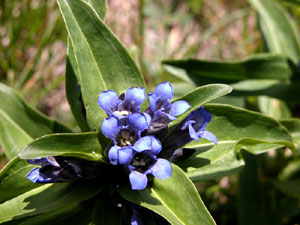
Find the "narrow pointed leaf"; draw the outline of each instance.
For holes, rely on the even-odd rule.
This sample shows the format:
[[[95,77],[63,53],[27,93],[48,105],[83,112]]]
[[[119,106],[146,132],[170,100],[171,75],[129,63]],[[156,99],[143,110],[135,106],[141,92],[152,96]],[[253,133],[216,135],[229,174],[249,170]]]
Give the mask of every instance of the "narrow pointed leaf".
[[[181,169],[175,165],[173,165],[172,177],[162,180],[155,178],[152,185],[145,189],[140,191],[132,191],[130,187],[120,187],[119,192],[125,199],[133,203],[138,204],[155,212],[162,216],[172,224],[176,225],[215,224],[213,219],[207,210],[200,197],[195,187],[189,179]]]
[[[188,159],[179,163],[179,166],[185,170],[190,178],[194,181],[212,179],[230,174],[236,172],[245,165],[239,150],[244,149],[253,154],[259,154],[278,147],[286,146],[293,150],[295,147],[291,136],[287,130],[282,125],[272,118],[259,113],[254,112],[227,105],[215,104],[209,104],[204,106],[212,115],[212,119],[206,129],[216,135],[218,139],[218,144],[216,145],[204,139],[200,139],[199,143],[195,142],[190,143],[187,147],[196,149],[197,151]]]
[[[289,80],[294,72],[292,69],[288,58],[280,55],[268,54],[257,54],[259,55],[254,55],[241,60],[233,61],[219,61],[197,60],[193,59],[181,60],[174,60],[164,61],[163,64],[177,68],[182,69],[189,77],[195,84],[199,86],[211,83],[225,83],[229,84],[237,82],[251,79],[260,80]]]
[[[259,18],[259,24],[268,48],[270,52],[275,53],[282,54],[288,57],[294,61],[294,63],[298,63],[300,57],[300,53],[299,36],[298,38],[299,31],[297,31],[296,26],[292,19],[284,8],[274,0],[248,0],[254,9],[258,12]]]
[[[92,132],[88,133],[66,134],[58,134],[48,135],[35,140],[28,145],[23,148],[19,154],[19,157],[23,159],[31,159],[40,157],[53,156],[69,156],[81,158],[89,160],[97,161],[101,161],[105,162],[106,160],[104,156],[104,150],[106,146],[106,142],[102,143],[105,139],[100,143],[99,138],[99,134],[96,132]]]
[[[89,5],[80,0],[57,0],[73,45],[76,60],[78,64],[83,101],[86,109],[87,119],[90,129],[95,129],[100,130],[100,126],[103,119],[106,115],[100,108],[97,103],[97,99],[101,91],[110,89],[114,89],[120,94],[124,92],[131,87],[141,87],[145,86],[144,81],[136,65],[123,46],[105,25],[101,19]]]
[[[68,37],[68,45],[67,56],[68,54],[66,65],[66,92],[67,98],[71,108],[73,114],[78,124],[82,131],[88,131],[89,129],[86,119],[86,112],[84,107],[81,93],[80,78],[78,68],[78,64],[75,58],[73,47],[71,40]],[[104,19],[106,12],[107,8],[107,4],[106,0],[86,0],[95,10],[98,15],[101,19]]]

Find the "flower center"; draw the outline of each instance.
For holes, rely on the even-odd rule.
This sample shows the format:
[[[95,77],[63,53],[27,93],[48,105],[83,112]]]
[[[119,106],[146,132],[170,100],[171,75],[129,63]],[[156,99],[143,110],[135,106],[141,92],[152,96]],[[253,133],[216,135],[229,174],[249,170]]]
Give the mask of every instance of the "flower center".
[[[136,134],[127,129],[122,129],[124,130],[121,130],[119,135],[117,139],[118,146],[123,147],[129,146],[134,144],[136,140]]]
[[[146,171],[151,165],[155,163],[155,159],[149,155],[144,153],[137,153],[132,160],[130,165],[136,168],[133,170],[135,170],[142,173]]]
[[[129,114],[129,112],[124,110],[122,111],[116,111],[112,112],[116,115],[123,116],[128,116]]]

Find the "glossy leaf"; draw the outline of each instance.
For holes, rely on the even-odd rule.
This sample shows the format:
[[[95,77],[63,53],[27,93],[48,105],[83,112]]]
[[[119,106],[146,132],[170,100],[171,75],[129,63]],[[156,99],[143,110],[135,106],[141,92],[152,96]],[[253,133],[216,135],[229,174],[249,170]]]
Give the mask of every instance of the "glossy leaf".
[[[120,187],[119,190],[120,194],[127,200],[133,203],[138,204],[155,212],[162,216],[172,224],[176,225],[211,224],[215,224],[215,223],[202,201],[195,187],[189,179],[181,169],[175,165],[173,165],[172,177],[162,180],[155,178],[152,185],[145,189],[140,191],[132,191],[130,187]]]
[[[186,112],[180,116],[178,117],[178,121],[174,121],[171,125],[172,129],[192,111],[204,104],[226,94],[230,93],[232,89],[230,86],[222,84],[211,84],[209,85],[203,86],[198,88],[175,100],[175,101],[180,100],[184,100],[188,102],[192,107]]]
[[[71,108],[73,114],[78,124],[82,131],[88,131],[89,129],[86,119],[86,112],[83,103],[81,93],[80,79],[77,62],[75,56],[72,43],[69,37],[68,39],[68,45],[67,56],[68,54],[66,65],[66,92],[67,98]],[[95,10],[100,18],[103,19],[106,13],[107,8],[107,4],[106,0],[86,0]]]
[[[90,128],[100,130],[100,126],[103,119],[107,115],[100,108],[97,103],[97,99],[101,91],[110,89],[114,89],[120,94],[124,92],[129,88],[138,86],[141,87],[145,86],[144,81],[136,65],[123,46],[105,25],[90,6],[84,2],[79,0],[57,0],[61,11],[74,48],[75,57],[78,64],[83,101],[86,109],[88,123]]]
[[[12,199],[5,202],[0,205],[0,222],[10,221],[10,220],[52,211],[55,210],[60,209],[71,204],[85,200],[90,198],[95,195],[102,190],[105,186],[100,184],[90,183],[86,181],[85,182],[52,184],[47,184],[29,191]]]
[[[194,83],[199,86],[211,83],[226,83],[228,84],[251,79],[268,80],[289,80],[294,73],[290,65],[288,58],[279,55],[265,54],[255,55],[249,57],[242,60],[225,62],[223,61],[218,61],[196,60],[192,59],[182,60],[176,60],[164,61],[163,64],[171,66],[178,68],[183,69],[185,72]]]
[[[259,17],[259,24],[268,48],[270,52],[275,53],[282,54],[288,57],[294,61],[294,63],[298,63],[300,56],[300,48],[299,41],[298,32],[292,18],[288,14],[282,6],[273,0],[248,0],[249,2],[258,13]]]
[[[208,104],[204,106],[212,115],[212,119],[206,129],[216,135],[218,139],[218,144],[216,145],[203,139],[200,139],[199,143],[195,142],[190,143],[187,147],[197,149],[196,153],[186,160],[179,163],[179,166],[185,170],[190,178],[195,181],[218,178],[235,172],[244,166],[244,162],[240,153],[240,149],[244,149],[253,154],[259,154],[274,148],[283,146],[284,145],[291,149],[294,149],[292,138],[288,132],[282,125],[272,118],[259,113],[254,112],[227,105],[215,104]]]
[[[89,133],[65,134],[54,134],[45,136],[41,138],[35,140],[28,145],[23,148],[19,154],[19,157],[23,159],[31,159],[40,157],[53,156],[70,156],[96,161],[106,161],[103,154],[107,143],[103,143],[104,139],[100,144],[99,138],[99,134],[96,132],[91,132]]]

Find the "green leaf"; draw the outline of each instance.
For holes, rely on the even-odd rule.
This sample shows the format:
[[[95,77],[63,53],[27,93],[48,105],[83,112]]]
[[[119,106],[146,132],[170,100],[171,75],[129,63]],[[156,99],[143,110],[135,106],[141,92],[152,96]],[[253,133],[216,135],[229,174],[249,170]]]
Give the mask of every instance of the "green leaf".
[[[79,73],[78,64],[75,58],[75,55],[72,43],[69,37],[68,39],[68,45],[67,56],[68,54],[66,65],[66,92],[67,98],[71,108],[71,110],[78,124],[82,131],[88,131],[89,129],[86,119],[86,112],[83,103],[80,89],[80,77]],[[106,0],[86,0],[86,2],[90,4],[96,11],[98,15],[101,19],[104,19],[106,12],[107,8],[107,4]]]
[[[63,134],[54,134],[45,136],[35,140],[28,145],[23,148],[19,154],[19,157],[23,159],[31,159],[40,157],[53,156],[69,156],[81,158],[88,160],[99,161],[106,162],[107,160],[104,156],[104,150],[107,145],[104,138],[101,139],[102,141],[99,140],[102,136],[96,132],[89,132],[91,133]]]
[[[49,212],[54,210],[61,209],[67,206],[90,198],[98,193],[104,189],[105,185],[98,183],[90,183],[85,181],[83,182],[72,182],[56,184],[47,184],[36,188],[5,202],[0,205],[0,223],[28,216],[36,215],[42,213]]]
[[[30,137],[35,138],[48,134],[62,132],[69,132],[70,130],[64,126],[53,120],[48,119],[48,118],[26,104],[24,100],[17,92],[5,85],[0,83],[0,101],[1,99],[0,109],[8,115],[11,119],[13,121],[25,131]]]
[[[152,185],[145,189],[140,191],[132,191],[129,186],[119,188],[118,191],[125,199],[133,203],[138,204],[155,212],[162,216],[174,225],[215,224],[213,219],[207,210],[200,197],[195,187],[182,170],[174,164],[173,166],[172,177],[162,180],[155,178]]]
[[[292,18],[288,14],[282,6],[276,2],[272,0],[249,0],[249,2],[252,6],[258,13],[259,17],[259,24],[268,48],[270,52],[275,53],[282,54],[288,57],[294,61],[294,63],[298,63],[300,56],[300,48],[299,41],[298,32]]]
[[[290,65],[288,58],[280,55],[268,54],[256,54],[242,60],[225,62],[223,61],[218,61],[196,60],[192,59],[182,60],[176,60],[164,61],[163,64],[179,68],[185,71],[185,72],[194,83],[199,86],[211,83],[226,83],[228,84],[251,79],[268,80],[283,80],[281,81],[289,80],[294,73]]]
[[[300,6],[300,0],[283,0],[283,1],[295,4],[296,5]]]
[[[175,100],[174,101],[180,100],[184,100],[188,102],[192,107],[186,112],[180,116],[179,116],[177,121],[173,121],[171,124],[171,130],[181,121],[192,111],[196,109],[202,105],[219,97],[227,94],[231,92],[232,88],[230,86],[222,84],[209,84],[211,85],[206,85],[198,88]]]
[[[277,204],[274,204],[275,198],[274,200],[275,193],[271,194],[270,186],[265,182],[266,178],[262,179],[263,175],[261,175],[263,169],[261,167],[259,162],[262,161],[262,156],[255,156],[245,152],[242,153],[246,162],[246,165],[239,177],[239,193],[237,197],[237,204],[238,224],[245,225],[261,224],[268,225],[277,225],[282,224],[280,220],[280,213],[281,211]]]
[[[0,107],[0,141],[3,147],[5,153],[8,158],[11,159],[16,155],[22,147],[32,141],[32,137],[33,138],[39,137],[43,135],[55,132],[65,132],[70,130],[67,128],[52,120],[50,120],[26,104],[21,96],[17,92],[10,88],[0,83],[0,98],[1,102]]]
[[[300,96],[299,82],[293,82],[289,84],[283,83],[278,83],[268,86],[265,88],[257,90],[249,90],[254,86],[248,86],[247,90],[235,90],[230,94],[233,96],[258,96],[262,95],[271,97],[276,98],[290,102],[299,102],[300,100],[298,96]]]
[[[215,134],[218,139],[218,144],[216,145],[204,139],[200,139],[199,143],[195,142],[190,143],[185,147],[197,149],[196,153],[186,160],[179,163],[179,166],[185,170],[190,178],[194,181],[212,179],[234,173],[244,166],[244,162],[239,150],[244,149],[253,154],[259,154],[274,148],[283,146],[284,145],[293,150],[294,146],[292,142],[292,137],[282,125],[272,118],[259,113],[254,112],[227,105],[215,104],[208,104],[204,106],[212,115],[212,120],[208,123],[207,130]]]
[[[297,151],[296,153],[299,153],[296,155],[300,155],[300,119],[298,119],[292,118],[294,119],[290,119],[280,120],[280,122],[290,133],[293,139],[293,141],[296,147]]]
[[[27,144],[32,141],[32,138],[20,127],[2,110],[0,108],[0,138],[1,144],[5,153],[8,158],[8,159],[12,159],[13,157],[17,155],[21,148]]]
[[[34,225],[42,225],[40,224],[54,225],[63,224],[62,221],[64,221],[64,225],[69,224],[68,221],[64,219],[69,219],[70,216],[74,216],[75,212],[76,213],[83,208],[80,204],[81,203],[75,203],[57,210],[33,216],[24,217],[19,219],[14,219],[10,221],[1,224],[6,225],[29,225],[27,224]],[[82,222],[81,225],[83,224]]]
[[[103,21],[107,10],[107,1],[105,0],[84,0],[92,6],[96,12],[99,17],[100,17]]]
[[[84,2],[79,0],[57,0],[61,11],[74,48],[75,57],[78,64],[83,101],[86,109],[87,119],[90,129],[95,130],[99,130],[102,121],[106,116],[103,110],[98,106],[97,101],[100,92],[105,90],[112,89],[116,90],[120,94],[124,92],[129,88],[138,86],[144,87],[145,83],[136,65],[123,46],[119,41],[105,25],[90,6]]]
[[[28,163],[26,160],[18,159],[20,158],[16,157],[15,158],[8,162],[5,166],[0,172],[0,204],[6,201],[26,192],[34,188],[41,186],[41,184],[35,184],[28,180],[25,176],[28,172],[32,170],[36,166]]]

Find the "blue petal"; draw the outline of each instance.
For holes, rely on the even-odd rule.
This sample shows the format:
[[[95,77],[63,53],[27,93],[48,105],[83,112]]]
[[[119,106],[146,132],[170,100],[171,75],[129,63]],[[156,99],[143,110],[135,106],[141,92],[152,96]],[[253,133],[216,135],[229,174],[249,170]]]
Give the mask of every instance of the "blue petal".
[[[28,161],[28,163],[36,165],[41,165],[46,164],[49,162],[45,159],[47,158],[43,158],[39,157],[40,158],[30,159],[26,160]]]
[[[101,92],[98,98],[98,104],[106,113],[110,115],[116,109],[119,102],[120,102],[118,94],[113,90],[109,90]]]
[[[199,137],[204,138],[215,143],[216,145],[218,142],[217,137],[215,135],[208,131],[203,131],[205,132],[202,132],[201,136]]]
[[[30,180],[31,182],[36,183],[46,183],[51,182],[51,178],[48,178],[46,179],[41,176],[39,170],[41,168],[35,168],[31,170],[26,176],[26,178]]]
[[[132,161],[133,155],[133,150],[131,148],[127,147],[117,150],[119,151],[119,164],[124,165],[128,165]]]
[[[156,110],[156,104],[157,98],[155,94],[156,93],[150,93],[152,94],[148,94],[148,96],[150,107],[153,112]]]
[[[160,141],[153,136],[149,136],[152,138],[152,144],[151,151],[154,155],[158,154],[161,150],[162,149],[162,145],[161,145]]]
[[[56,167],[60,167],[60,166],[57,162],[55,158],[56,157],[51,156],[47,156],[49,157],[46,157],[47,162],[53,166]]]
[[[142,113],[132,113],[128,118],[128,124],[130,128],[131,128],[139,134],[143,131],[149,127],[149,125],[147,117]]]
[[[103,134],[107,137],[111,139],[115,142],[119,132],[122,127],[121,123],[120,122],[116,117],[112,116],[107,118],[102,122],[102,124],[101,129]]]
[[[142,138],[141,138],[135,143],[133,147],[135,151],[140,152],[148,150],[149,151],[155,155],[158,154],[161,150],[162,149],[161,144],[154,136],[146,136]]]
[[[161,179],[165,179],[171,177],[172,173],[172,167],[171,163],[167,160],[165,159],[161,159],[161,158],[157,160],[157,161],[152,167],[149,172],[145,172],[148,173],[150,173],[154,175],[156,178]]]
[[[179,101],[177,101],[173,103],[171,107],[171,111],[170,114],[174,116],[178,116],[184,113],[185,112],[191,107],[187,101],[181,100]]]
[[[164,82],[159,84],[158,84],[155,89],[155,93],[157,97],[161,97],[161,98],[170,100],[173,96],[174,95],[174,91],[173,88],[169,82]]]
[[[148,124],[150,125],[152,119],[150,115],[147,113],[143,113],[146,118]]]
[[[132,171],[129,175],[129,179],[131,184],[132,190],[141,190],[145,188],[146,188],[148,180],[147,181],[147,176],[144,174],[137,171]]]
[[[112,146],[108,152],[108,157],[110,161],[111,164],[116,165],[117,165],[119,161],[118,158],[119,158],[118,155],[118,147],[116,146]]]
[[[191,138],[198,142],[199,140],[199,138],[197,133],[191,124],[190,126],[189,124],[189,134]]]
[[[125,95],[125,99],[126,101],[130,101],[133,104],[137,106],[142,104],[144,102],[146,97],[145,93],[145,89],[144,88],[140,88],[136,87],[137,88],[132,88],[128,89]]]

